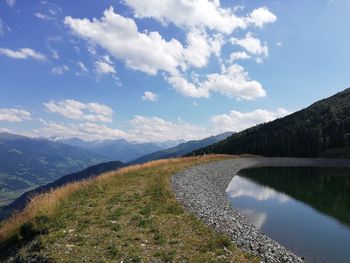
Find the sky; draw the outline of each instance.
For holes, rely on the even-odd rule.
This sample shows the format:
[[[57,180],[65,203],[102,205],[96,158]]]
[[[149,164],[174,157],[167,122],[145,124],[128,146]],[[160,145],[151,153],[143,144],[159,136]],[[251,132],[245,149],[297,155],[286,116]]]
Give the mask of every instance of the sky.
[[[228,131],[240,131],[257,124],[279,118],[308,106],[314,102],[350,87],[350,0],[296,0],[292,1],[272,0],[263,1],[247,0],[88,0],[62,1],[44,0],[0,0],[0,130],[35,137],[81,138],[85,140],[126,139],[130,141],[151,142],[198,139]]]

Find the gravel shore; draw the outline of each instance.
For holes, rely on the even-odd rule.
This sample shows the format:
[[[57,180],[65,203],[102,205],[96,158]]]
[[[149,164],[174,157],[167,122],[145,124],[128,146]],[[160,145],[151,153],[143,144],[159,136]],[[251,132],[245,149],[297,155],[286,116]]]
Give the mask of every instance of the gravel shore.
[[[233,177],[237,174],[239,170],[250,167],[275,166],[303,166],[332,167],[350,167],[350,160],[320,159],[286,158],[238,158],[210,163],[193,167],[173,176],[171,184],[176,197],[188,211],[196,215],[204,222],[213,228],[218,232],[228,235],[235,244],[240,248],[255,255],[259,255],[262,261],[267,263],[282,262],[306,262],[304,259],[294,254],[278,243],[260,232],[233,208],[226,195],[226,189]]]

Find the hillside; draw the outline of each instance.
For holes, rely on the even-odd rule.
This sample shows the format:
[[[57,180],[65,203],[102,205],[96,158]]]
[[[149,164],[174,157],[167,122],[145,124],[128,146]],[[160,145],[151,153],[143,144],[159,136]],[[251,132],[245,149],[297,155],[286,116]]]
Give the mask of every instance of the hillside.
[[[225,140],[201,149],[197,150],[190,154],[218,153],[235,154],[247,153],[268,156],[312,157],[319,157],[350,158],[350,88],[346,90],[326,99],[316,102],[307,108],[280,119],[253,127],[231,136]]]
[[[92,178],[103,173],[116,170],[127,165],[118,161],[112,161],[110,162],[102,163],[87,168],[81,171],[70,174],[63,176],[55,181],[38,187],[34,189],[24,193],[19,197],[9,204],[0,208],[0,220],[4,219],[11,215],[12,211],[21,211],[25,206],[29,202],[33,196],[36,196],[46,192],[52,189],[55,189],[69,183],[79,181],[90,178]]]
[[[179,157],[189,153],[195,150],[212,144],[225,139],[229,136],[233,134],[232,132],[227,132],[218,135],[205,138],[201,140],[197,140],[189,141],[167,149],[162,150],[143,156],[132,161],[130,162],[133,163],[144,163],[153,160],[164,159],[168,158]]]
[[[34,139],[22,136],[15,135],[7,133],[0,133],[0,206],[12,201],[24,192],[32,189],[36,187],[53,181],[64,175],[81,170],[92,165],[103,162],[108,161],[108,159],[101,156],[82,149],[64,144],[43,139]]]
[[[129,142],[123,139],[114,140],[94,141],[88,142],[77,138],[68,139],[60,140],[60,142],[73,146],[82,148],[100,155],[105,157],[111,160],[119,160],[124,162],[128,162],[132,160],[148,154],[166,148],[166,143],[165,145],[154,143],[141,143]]]
[[[0,231],[0,262],[160,262],[261,262],[255,257],[242,252],[226,237],[217,233],[194,216],[188,213],[178,202],[170,189],[170,179],[173,174],[192,165],[227,158],[227,156],[208,156],[165,160],[123,168],[116,172],[107,173],[89,181],[70,184],[33,200],[31,204],[19,215],[4,223]]]

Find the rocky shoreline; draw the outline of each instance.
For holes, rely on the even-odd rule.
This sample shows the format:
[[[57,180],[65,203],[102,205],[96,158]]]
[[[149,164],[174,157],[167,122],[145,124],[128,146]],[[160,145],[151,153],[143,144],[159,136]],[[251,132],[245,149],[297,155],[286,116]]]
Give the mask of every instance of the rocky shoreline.
[[[242,169],[251,167],[274,166],[295,166],[336,167],[350,167],[350,160],[291,158],[239,158],[215,162],[196,166],[177,174],[172,177],[171,185],[176,197],[184,207],[218,232],[229,236],[234,243],[240,248],[255,255],[259,255],[262,261],[267,263],[282,262],[306,262],[303,258],[294,254],[278,243],[260,232],[233,208],[226,195],[226,188],[234,176]]]

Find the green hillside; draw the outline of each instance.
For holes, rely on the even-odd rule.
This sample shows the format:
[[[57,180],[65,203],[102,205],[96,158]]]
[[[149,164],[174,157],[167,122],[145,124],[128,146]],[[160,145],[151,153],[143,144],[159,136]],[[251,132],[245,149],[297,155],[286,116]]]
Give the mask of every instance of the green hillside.
[[[225,140],[201,149],[195,151],[189,155],[195,154],[214,153],[239,154],[246,153],[267,156],[313,157],[350,158],[350,88],[333,96],[315,103],[307,108],[280,119],[253,127],[231,136]]]
[[[85,150],[60,143],[43,139],[34,139],[22,136],[15,135],[7,133],[0,133],[0,206],[4,205],[18,197],[21,194],[36,187],[53,181],[64,175],[81,170],[89,166],[102,162],[108,161],[107,159],[98,155]]]

